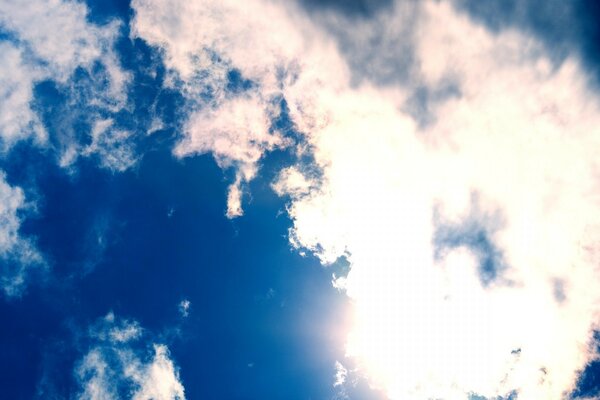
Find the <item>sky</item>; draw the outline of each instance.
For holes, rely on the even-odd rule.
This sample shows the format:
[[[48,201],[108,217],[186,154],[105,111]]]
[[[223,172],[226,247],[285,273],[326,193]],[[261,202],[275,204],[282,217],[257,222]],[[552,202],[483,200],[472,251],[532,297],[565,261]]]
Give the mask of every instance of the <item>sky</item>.
[[[0,399],[133,400],[233,399],[340,400],[600,400],[600,157],[600,6],[592,0],[422,0],[1,0],[0,11]]]

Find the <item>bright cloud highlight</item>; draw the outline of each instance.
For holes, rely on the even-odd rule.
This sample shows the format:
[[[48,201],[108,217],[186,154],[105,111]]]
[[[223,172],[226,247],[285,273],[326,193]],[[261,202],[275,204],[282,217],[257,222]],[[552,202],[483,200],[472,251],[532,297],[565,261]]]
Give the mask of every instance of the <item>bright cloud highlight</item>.
[[[370,381],[395,399],[464,399],[474,395],[496,398],[516,393],[519,399],[562,399],[574,390],[580,372],[596,357],[592,336],[598,322],[600,203],[597,155],[600,149],[600,105],[576,57],[553,63],[543,46],[521,32],[510,30],[493,33],[455,10],[448,2],[426,2],[412,8],[400,4],[379,12],[356,33],[384,30],[412,54],[402,63],[388,64],[377,57],[352,57],[360,49],[340,50],[340,40],[291,2],[251,1],[242,6],[235,2],[136,0],[134,34],[163,49],[166,64],[191,98],[203,98],[198,88],[208,88],[210,101],[193,110],[176,155],[212,152],[222,167],[236,167],[236,179],[229,192],[228,216],[241,215],[241,185],[254,177],[262,154],[278,147],[294,145],[300,163],[282,170],[273,187],[278,194],[290,196],[289,213],[295,223],[289,234],[294,247],[311,250],[325,265],[345,256],[352,266],[348,276],[335,279],[334,284],[347,293],[355,307],[346,350]],[[303,139],[295,144],[271,127],[274,98],[285,98],[289,118]],[[377,71],[398,68],[411,79],[369,79],[364,64],[373,61]],[[243,92],[227,91],[233,69],[250,82]],[[439,94],[422,109],[413,107],[416,90]],[[403,38],[395,24],[411,20],[411,34]],[[337,24],[351,24],[339,16]]]

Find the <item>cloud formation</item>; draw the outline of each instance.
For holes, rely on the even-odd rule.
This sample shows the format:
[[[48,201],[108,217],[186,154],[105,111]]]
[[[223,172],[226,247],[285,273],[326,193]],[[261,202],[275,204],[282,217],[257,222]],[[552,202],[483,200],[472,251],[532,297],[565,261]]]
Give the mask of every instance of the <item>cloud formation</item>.
[[[8,0],[0,3],[0,104],[0,151],[4,157],[18,142],[27,140],[42,149],[55,151],[58,164],[69,169],[79,157],[97,157],[100,166],[113,171],[122,171],[132,166],[137,160],[130,142],[131,133],[117,125],[111,116],[126,107],[129,74],[123,70],[114,47],[121,30],[121,23],[116,20],[100,26],[88,21],[88,8],[83,2],[55,0],[32,0],[20,1]],[[18,233],[21,217],[18,213],[25,205],[21,189],[7,186],[2,172],[3,212],[2,286],[6,294],[13,295],[20,293],[25,284],[26,272],[34,264],[42,264],[42,258],[30,241],[21,238]],[[44,90],[51,92],[45,100],[43,94]]]
[[[56,113],[52,115],[53,124],[59,126],[60,138],[50,138],[48,128],[32,104],[36,100],[35,87],[42,82],[53,82],[59,91],[68,95],[70,114],[77,114],[76,110],[100,119],[100,115],[115,112],[123,108],[127,102],[126,90],[130,76],[122,69],[113,45],[120,34],[120,23],[116,21],[100,26],[88,21],[88,9],[84,3],[72,1],[35,0],[19,1],[8,0],[0,4],[0,30],[3,34],[0,43],[3,59],[0,65],[2,83],[0,91],[0,136],[3,151],[10,149],[17,141],[32,138],[38,145],[47,146],[49,138],[52,144],[56,143],[61,166],[69,166],[81,155],[99,154],[102,160],[109,153],[113,153],[102,165],[108,168],[122,170],[133,164],[128,154],[114,162],[121,154],[115,153],[112,144],[121,138],[121,131],[106,130],[101,133],[106,138],[100,145],[95,135],[93,147],[82,145],[77,138],[83,132],[75,133],[75,128],[67,116]]]
[[[31,110],[30,105],[33,95],[33,89],[34,81],[38,80],[42,75],[41,71],[25,62],[23,52],[12,44],[8,42],[0,42],[0,50],[2,57],[0,64],[0,132],[4,141],[12,144],[21,137],[32,135],[40,140],[45,139],[45,131],[36,114]]]
[[[144,337],[144,332],[137,322],[118,319],[111,313],[90,328],[89,334],[94,343],[78,363],[75,370],[75,374],[81,388],[78,399],[95,400],[101,400],[128,398],[134,400],[185,400],[184,389],[179,379],[178,371],[170,357],[168,349],[164,344],[152,344],[151,350],[146,347],[139,347],[139,341]]]
[[[338,125],[311,137],[319,151],[316,158],[324,173],[324,187],[292,202],[291,213],[295,220],[293,235],[296,243],[314,250],[327,263],[346,253],[352,265],[351,273],[339,283],[355,301],[356,313],[347,351],[362,360],[369,373],[394,398],[462,398],[472,392],[491,398],[516,391],[520,398],[558,399],[574,389],[579,371],[595,356],[590,340],[597,323],[598,260],[597,247],[599,218],[596,151],[599,110],[596,96],[586,88],[585,74],[572,58],[554,66],[537,43],[515,31],[491,34],[444,3],[427,5],[415,46],[422,79],[432,89],[451,81],[461,93],[433,106],[435,122],[420,130],[401,121],[407,117],[382,105],[361,116],[362,126],[353,116],[374,100],[365,98],[362,105],[338,115]],[[455,242],[435,243],[442,228],[458,231]],[[497,251],[504,262],[482,266],[484,259]],[[488,267],[497,277],[486,285],[480,271]],[[557,282],[569,287],[567,295],[557,295]],[[468,239],[473,232],[480,236],[478,240]],[[446,249],[436,256],[436,246]]]
[[[27,277],[33,268],[40,268],[44,266],[44,261],[32,240],[22,235],[20,231],[23,215],[32,205],[28,203],[21,188],[9,185],[4,174],[0,172],[0,286],[5,295],[10,297],[20,295],[24,289]]]
[[[293,57],[301,42],[301,35],[278,21],[284,21],[280,7],[265,6],[259,2],[250,1],[242,9],[236,1],[176,2],[137,0],[132,3],[135,14],[131,28],[134,35],[161,49],[164,53],[164,61],[172,76],[171,82],[186,94],[191,112],[184,128],[185,136],[173,152],[180,157],[195,154],[212,153],[221,168],[234,168],[235,178],[229,188],[227,203],[227,216],[234,217],[242,215],[242,197],[244,185],[256,176],[261,158],[268,151],[288,146],[290,142],[271,122],[280,115],[281,80],[294,73]],[[252,25],[236,23],[245,16],[252,19]],[[280,35],[268,35],[275,28],[281,28]],[[267,13],[260,16],[255,11]]]
[[[285,99],[291,121],[303,140],[295,147],[300,160],[313,159],[283,170],[273,189],[290,197],[289,212],[294,224],[289,236],[294,247],[311,250],[325,265],[345,256],[352,266],[348,275],[333,282],[353,299],[354,313],[346,349],[375,386],[382,387],[391,398],[426,399],[430,398],[463,399],[473,395],[495,398],[516,393],[523,399],[561,399],[574,390],[579,374],[595,356],[591,333],[598,328],[600,203],[598,165],[600,110],[597,95],[589,89],[585,72],[574,56],[557,63],[535,39],[513,29],[491,32],[445,2],[425,2],[412,8],[400,3],[373,14],[350,38],[386,33],[386,47],[407,49],[407,57],[399,61],[376,52],[366,55],[360,46],[344,46],[345,30],[310,18],[293,3],[255,0],[242,7],[229,2],[136,0],[133,28],[136,35],[165,50],[165,63],[190,92],[210,87],[212,101],[191,114],[186,135],[175,152],[180,155],[212,151],[222,166],[238,165],[238,174],[230,192],[228,215],[241,215],[240,183],[254,177],[259,158],[285,141],[268,127],[273,96]],[[234,95],[226,91],[232,69],[251,82],[243,93]],[[397,23],[411,19],[410,35],[402,36]],[[345,16],[335,15],[338,26],[351,23]],[[395,74],[411,77],[394,80]]]

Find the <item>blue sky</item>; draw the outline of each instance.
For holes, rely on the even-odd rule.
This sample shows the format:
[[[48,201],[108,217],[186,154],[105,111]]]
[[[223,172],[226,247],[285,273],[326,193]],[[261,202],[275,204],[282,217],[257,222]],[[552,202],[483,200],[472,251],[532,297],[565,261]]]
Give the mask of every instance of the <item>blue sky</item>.
[[[134,0],[90,1],[9,0],[0,5],[0,212],[0,394],[5,399],[537,399],[596,399],[600,394],[598,352],[600,273],[600,191],[597,155],[600,145],[598,6],[591,2],[477,1],[425,2],[307,0],[195,1]]]

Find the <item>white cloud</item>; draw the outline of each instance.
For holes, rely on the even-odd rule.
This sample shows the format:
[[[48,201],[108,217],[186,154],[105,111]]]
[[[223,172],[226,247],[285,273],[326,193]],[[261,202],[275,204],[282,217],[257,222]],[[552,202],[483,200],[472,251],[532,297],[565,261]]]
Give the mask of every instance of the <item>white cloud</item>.
[[[20,1],[8,0],[0,3],[0,29],[9,33],[8,39],[0,40],[0,50],[2,57],[0,64],[1,83],[0,96],[0,136],[3,148],[8,150],[16,141],[33,136],[39,145],[47,140],[47,132],[36,113],[32,109],[33,89],[37,83],[46,80],[53,80],[61,90],[71,93],[77,99],[71,108],[83,109],[91,107],[110,112],[119,111],[126,103],[126,86],[130,76],[121,68],[113,46],[120,32],[120,24],[116,21],[100,26],[88,21],[88,9],[83,2],[64,0],[32,0]],[[115,141],[123,139],[117,135],[110,142],[98,144],[94,147],[82,148],[73,135],[61,132],[68,137],[68,143],[62,143],[64,148],[59,148],[61,163],[73,162],[81,152],[95,151],[104,161],[100,164],[108,168],[120,170],[132,160],[114,162]],[[88,72],[93,78],[82,86],[71,82],[78,67]],[[57,114],[52,117],[57,120],[64,119],[69,120],[67,116]],[[61,131],[74,129],[61,123]],[[103,72],[97,71],[100,65]]]
[[[341,362],[337,361],[335,363],[335,374],[334,379],[333,386],[337,391],[333,399],[349,399],[350,397],[347,392],[348,378],[348,370]]]
[[[91,131],[91,143],[81,150],[81,156],[90,156],[94,155],[98,156],[100,165],[108,169],[115,171],[122,172],[134,165],[137,161],[137,156],[127,139],[131,137],[133,133],[114,127],[113,119],[97,119],[93,124]],[[61,165],[68,166],[74,161],[71,158],[73,153],[67,153],[61,160]]]
[[[167,347],[163,345],[154,345],[154,355],[149,365],[144,368],[126,372],[131,373],[131,379],[139,385],[139,389],[134,394],[133,399],[138,400],[155,399],[160,400],[165,399],[184,399],[184,389],[179,381],[178,374],[173,363],[169,357],[169,353]]]
[[[335,366],[336,373],[335,374],[335,380],[333,384],[334,387],[340,386],[344,384],[346,381],[348,373],[347,369],[338,361],[336,361]]]
[[[63,82],[69,79],[73,71],[78,67],[89,67],[92,63],[101,59],[106,65],[109,70],[113,87],[117,94],[127,77],[120,69],[111,48],[114,40],[118,33],[118,23],[114,22],[105,26],[98,26],[88,22],[87,18],[88,12],[87,6],[81,2],[69,0],[6,0],[0,6],[0,25],[4,29],[15,34],[20,44],[33,53],[33,56],[46,63],[50,74],[53,78]]]
[[[216,110],[201,110],[190,117],[185,128],[186,136],[176,147],[174,151],[177,156],[181,157],[192,154],[212,153],[221,168],[236,167],[236,180],[231,184],[228,192],[227,211],[227,216],[231,218],[239,216],[243,214],[241,203],[242,195],[242,184],[251,180],[256,175],[260,158],[265,152],[284,145],[284,139],[280,136],[269,132],[270,116],[264,102],[255,97],[239,97],[232,99],[224,100]]]
[[[313,50],[304,48],[303,35],[288,24],[289,14],[276,4],[254,1],[245,2],[242,8],[237,1],[172,2],[145,0],[136,0],[131,4],[136,13],[131,26],[134,35],[163,50],[165,64],[183,83],[183,91],[191,101],[202,103],[193,109],[185,127],[185,137],[174,151],[177,156],[212,152],[222,168],[235,168],[236,176],[229,189],[227,216],[232,217],[241,215],[243,186],[256,175],[260,159],[266,152],[291,144],[271,125],[271,121],[280,111],[276,105],[286,81],[292,81],[304,62],[305,53]],[[250,79],[254,84],[240,94],[232,94],[226,91],[229,83],[228,72],[235,68],[243,79]],[[322,76],[312,76],[313,80],[328,79]],[[335,70],[336,76],[344,73],[340,70]],[[323,47],[333,45],[330,40]],[[331,65],[332,73],[337,65]],[[327,56],[323,63],[330,61]]]
[[[24,136],[32,135],[42,142],[45,138],[46,134],[43,126],[30,107],[32,96],[34,81],[44,75],[39,69],[24,62],[22,51],[7,42],[0,42],[0,84],[0,134],[9,145]]]
[[[64,0],[9,0],[0,2],[0,29],[4,34],[0,42],[0,151],[8,152],[17,141],[31,138],[37,146],[49,146],[48,130],[42,122],[42,118],[32,107],[35,86],[40,82],[48,80],[54,81],[59,89],[73,98],[68,106],[68,114],[53,111],[52,119],[56,126],[55,131],[59,164],[67,168],[80,156],[99,156],[100,166],[121,172],[137,161],[127,141],[130,133],[112,127],[112,120],[99,119],[89,107],[109,113],[121,109],[126,103],[125,87],[129,78],[120,66],[112,46],[120,31],[120,24],[115,21],[100,27],[88,21],[88,9],[83,2]],[[18,232],[21,220],[18,213],[25,205],[22,192],[19,188],[12,188],[6,184],[2,175],[3,202],[0,206],[3,210],[3,249],[2,286],[6,294],[17,295],[24,287],[27,271],[34,264],[42,264],[42,259],[31,242],[20,237]],[[85,146],[80,143],[71,123],[79,111],[91,120],[91,143]],[[73,77],[77,68],[87,71],[92,78],[87,82],[75,84]]]
[[[272,185],[273,190],[280,196],[287,195],[291,195],[295,197],[300,197],[307,194],[317,186],[317,182],[310,179],[303,175],[297,167],[288,167],[281,170],[277,180]]]
[[[299,197],[292,189],[293,242],[316,253],[326,264],[347,253],[352,269],[340,284],[354,301],[355,313],[347,348],[377,385],[383,387],[391,398],[465,398],[470,391],[493,398],[517,390],[521,399],[559,399],[574,388],[578,373],[595,354],[590,345],[592,330],[597,328],[599,279],[597,241],[600,224],[597,152],[600,148],[598,97],[587,89],[585,74],[573,58],[555,67],[533,40],[511,30],[495,36],[455,12],[447,3],[427,3],[415,44],[422,78],[432,89],[451,79],[459,87],[460,95],[443,100],[432,109],[436,120],[421,131],[385,92],[351,88],[333,101],[320,103],[330,117],[326,125],[307,134],[324,175],[321,187]],[[441,225],[460,226],[471,218],[477,209],[475,220],[508,267],[497,281],[486,287],[479,274],[482,250],[473,243],[448,249],[436,260],[435,232]],[[555,296],[556,279],[569,283],[563,300]]]
[[[85,386],[83,392],[79,394],[79,399],[93,400],[116,399],[118,395],[116,388],[113,383],[113,378],[111,369],[100,350],[94,349],[85,355],[77,371],[79,379],[85,380]]]
[[[191,302],[189,300],[185,299],[179,303],[179,304],[178,308],[180,313],[184,318],[189,316],[191,306]]]
[[[360,46],[340,52],[333,37],[288,3],[254,0],[243,7],[225,2],[173,2],[138,0],[133,28],[137,35],[165,49],[165,63],[190,85],[198,71],[204,71],[217,99],[209,111],[201,109],[191,116],[186,137],[178,149],[179,153],[212,151],[222,165],[239,162],[242,166],[230,193],[230,215],[241,214],[240,185],[245,165],[255,175],[256,161],[277,142],[267,134],[269,96],[276,94],[286,98],[292,121],[308,143],[297,150],[311,153],[322,175],[318,181],[300,165],[282,171],[273,189],[291,195],[292,243],[315,253],[326,265],[345,255],[352,265],[348,276],[335,282],[353,300],[354,312],[346,349],[375,385],[383,388],[392,399],[464,398],[473,393],[494,398],[516,390],[523,399],[559,399],[574,388],[578,374],[595,355],[590,342],[598,321],[600,204],[597,154],[600,149],[600,109],[597,96],[587,89],[585,74],[576,59],[570,58],[556,66],[537,42],[521,33],[508,30],[493,34],[457,12],[446,2],[427,2],[417,10],[398,5],[362,25],[360,32],[386,33],[387,43],[406,42],[414,57],[407,69],[418,84],[400,79],[377,79],[372,85],[363,73],[360,86],[352,85],[351,72],[372,61],[378,78],[392,75],[397,65],[378,54],[353,58]],[[432,93],[453,86],[453,96],[441,96],[426,106],[433,117],[425,127],[404,111],[417,85]],[[225,65],[233,67],[256,84],[250,96],[234,101],[223,94]],[[412,33],[403,39],[394,24],[405,19],[410,12]],[[497,268],[488,282],[481,278],[481,268]],[[206,54],[215,54],[222,60],[215,64]],[[243,102],[239,112],[235,101]]]
[[[31,268],[44,266],[43,258],[40,254],[31,240],[21,235],[20,230],[22,219],[22,213],[33,206],[25,200],[23,190],[19,187],[14,187],[9,185],[3,172],[0,173],[0,286],[6,296],[17,296],[22,293],[26,283],[27,276],[30,272]]]
[[[148,352],[147,347],[140,347],[139,343],[143,338],[143,331],[137,322],[116,319],[113,313],[109,313],[106,317],[90,328],[90,337],[95,339],[95,343],[82,358],[76,368],[75,373],[81,387],[78,398],[90,400],[106,400],[123,398],[123,395],[134,400],[181,400],[185,399],[183,387],[179,379],[178,370],[171,359],[167,347],[163,344],[152,344],[152,351]]]

